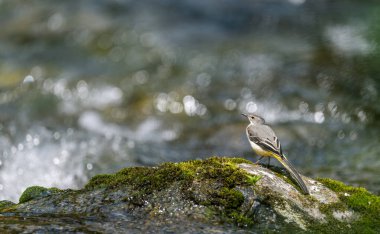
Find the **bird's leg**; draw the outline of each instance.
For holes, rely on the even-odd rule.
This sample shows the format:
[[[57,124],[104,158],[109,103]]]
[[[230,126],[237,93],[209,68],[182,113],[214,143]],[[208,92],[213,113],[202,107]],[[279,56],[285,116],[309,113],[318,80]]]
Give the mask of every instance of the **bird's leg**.
[[[268,157],[268,161],[267,165],[268,169],[270,165],[270,159],[272,158]]]
[[[259,164],[259,163],[263,158],[263,156],[261,156],[255,163],[255,164]]]

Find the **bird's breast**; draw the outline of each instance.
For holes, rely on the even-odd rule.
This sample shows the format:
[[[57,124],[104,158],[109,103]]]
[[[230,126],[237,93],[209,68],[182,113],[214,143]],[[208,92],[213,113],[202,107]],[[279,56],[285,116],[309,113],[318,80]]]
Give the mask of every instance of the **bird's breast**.
[[[258,155],[263,156],[271,156],[271,152],[263,150],[260,146],[251,141],[250,142],[252,148]]]

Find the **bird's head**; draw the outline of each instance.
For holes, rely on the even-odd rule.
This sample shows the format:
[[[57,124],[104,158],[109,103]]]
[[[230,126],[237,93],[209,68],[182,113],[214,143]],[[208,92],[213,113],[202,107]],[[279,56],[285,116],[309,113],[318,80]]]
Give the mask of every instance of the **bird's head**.
[[[265,120],[261,117],[257,115],[253,114],[246,114],[242,113],[241,115],[245,116],[250,122],[250,123],[255,124],[264,124],[265,122]]]

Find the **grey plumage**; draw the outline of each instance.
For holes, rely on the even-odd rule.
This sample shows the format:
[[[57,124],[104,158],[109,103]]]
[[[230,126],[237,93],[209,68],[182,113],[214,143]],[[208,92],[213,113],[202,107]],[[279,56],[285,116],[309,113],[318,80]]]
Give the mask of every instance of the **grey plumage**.
[[[256,153],[262,157],[268,157],[268,163],[271,156],[275,158],[285,167],[291,176],[297,183],[305,194],[309,194],[307,187],[299,174],[292,164],[288,160],[283,153],[281,145],[279,140],[273,130],[269,126],[265,124],[265,120],[261,117],[253,114],[245,115],[247,114],[241,114],[247,117],[250,122],[246,129],[246,133],[250,143],[253,149]]]
[[[274,132],[269,126],[264,124],[259,124],[255,125],[249,124],[246,130],[248,138],[255,143],[265,149],[273,152],[282,156],[282,150],[280,142]]]

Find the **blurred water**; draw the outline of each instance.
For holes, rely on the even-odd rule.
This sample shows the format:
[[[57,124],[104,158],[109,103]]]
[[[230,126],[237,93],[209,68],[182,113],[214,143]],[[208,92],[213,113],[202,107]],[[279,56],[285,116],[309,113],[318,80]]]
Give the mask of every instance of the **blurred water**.
[[[379,50],[380,34],[378,8],[375,2],[346,1],[342,2],[294,0],[284,1],[163,1],[0,1],[0,193],[0,199],[16,200],[26,187],[33,185],[79,188],[94,174],[114,172],[123,167],[137,165],[154,165],[167,161],[179,161],[216,155],[240,156],[255,160],[244,133],[247,122],[240,116],[240,112],[255,112],[263,115],[276,131],[288,156],[303,174],[314,177],[333,177],[350,184],[363,186],[376,193],[380,193],[379,98]]]

